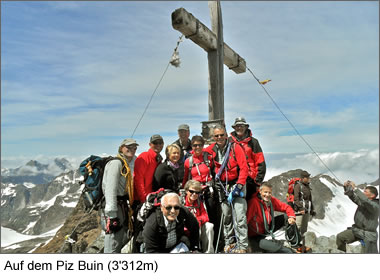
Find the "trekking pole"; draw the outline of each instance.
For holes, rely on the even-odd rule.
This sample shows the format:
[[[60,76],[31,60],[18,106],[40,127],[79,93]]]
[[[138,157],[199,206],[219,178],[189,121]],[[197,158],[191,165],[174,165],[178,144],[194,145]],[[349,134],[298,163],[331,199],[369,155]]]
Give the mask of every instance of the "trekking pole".
[[[76,230],[85,216],[88,214],[90,214],[92,212],[93,208],[91,208],[90,212],[86,212],[83,214],[74,228],[71,232],[71,233],[65,236],[65,238],[64,242],[61,247],[60,250],[60,252],[63,248],[65,244],[65,243],[69,242],[68,243],[74,244],[76,241],[72,239],[72,236],[73,234]]]
[[[219,226],[218,235],[215,251],[215,253],[218,253],[219,243],[221,231],[221,229],[223,225],[222,222],[223,224],[223,219],[224,215],[222,211],[222,213],[220,222]]]

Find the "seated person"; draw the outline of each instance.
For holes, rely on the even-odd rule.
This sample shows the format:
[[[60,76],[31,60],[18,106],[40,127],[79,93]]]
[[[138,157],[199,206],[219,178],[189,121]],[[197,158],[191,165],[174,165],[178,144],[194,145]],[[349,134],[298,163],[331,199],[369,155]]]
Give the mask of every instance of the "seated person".
[[[357,208],[354,217],[354,223],[353,225],[337,235],[336,240],[337,248],[342,251],[346,252],[346,245],[356,241],[360,241],[362,245],[362,253],[378,253],[377,243],[378,245],[378,236],[377,229],[379,225],[379,199],[375,199],[378,195],[378,190],[373,186],[366,186],[363,192],[358,188],[356,186],[354,182],[348,181],[344,183],[344,194],[348,196],[353,203],[357,204]]]
[[[185,206],[190,212],[194,214],[194,215],[198,221],[200,229],[200,234],[201,246],[202,252],[207,253],[214,253],[213,241],[214,237],[214,226],[209,220],[208,214],[204,206],[204,203],[200,200],[199,196],[202,192],[202,188],[201,183],[195,180],[190,180],[186,182],[186,183],[184,188],[186,192],[185,202]]]
[[[264,239],[269,235],[274,237],[273,233],[285,225],[286,218],[288,217],[288,223],[292,225],[295,224],[296,220],[294,210],[287,204],[272,196],[272,187],[269,183],[265,182],[260,186],[259,192],[255,193],[248,203],[247,214],[247,218],[249,242],[251,247],[254,251],[258,249],[265,252],[278,253],[292,253],[293,251],[289,248],[283,247],[282,244],[269,240]],[[274,216],[274,211],[286,213],[287,217],[283,215]]]
[[[199,239],[199,227],[198,222],[194,216],[186,208],[181,205],[179,196],[175,193],[166,193],[161,199],[161,206],[154,211],[146,220],[143,230],[143,237],[146,253],[164,253],[177,252],[198,251]],[[191,232],[188,238],[184,231],[184,226]]]

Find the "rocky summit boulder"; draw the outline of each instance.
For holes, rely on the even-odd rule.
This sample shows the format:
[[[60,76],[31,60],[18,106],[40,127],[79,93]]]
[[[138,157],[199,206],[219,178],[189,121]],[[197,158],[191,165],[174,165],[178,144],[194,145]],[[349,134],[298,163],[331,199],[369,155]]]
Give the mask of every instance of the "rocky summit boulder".
[[[323,175],[317,175],[311,178],[311,189],[313,200],[314,209],[317,213],[315,217],[317,219],[325,219],[325,209],[328,203],[332,201],[333,195],[332,191],[324,184],[319,180],[322,178],[328,178],[329,181],[336,181],[327,176]],[[286,202],[286,196],[288,189],[288,184],[292,178],[299,177],[302,170],[300,168],[295,170],[291,170],[274,177],[267,181],[273,186],[273,196],[279,199],[284,202]]]
[[[33,253],[84,253],[97,239],[102,233],[100,225],[100,217],[97,211],[93,211],[90,213],[86,212],[84,206],[83,197],[81,196],[80,200],[61,228],[57,232],[53,238],[48,243],[43,245],[36,249]],[[100,246],[99,250],[100,252],[103,248]]]

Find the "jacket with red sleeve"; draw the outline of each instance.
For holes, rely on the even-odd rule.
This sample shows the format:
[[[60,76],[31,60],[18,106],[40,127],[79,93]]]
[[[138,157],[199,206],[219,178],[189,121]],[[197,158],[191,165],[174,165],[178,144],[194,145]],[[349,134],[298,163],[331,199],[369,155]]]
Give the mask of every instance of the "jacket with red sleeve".
[[[237,180],[236,184],[245,185],[248,174],[248,167],[245,154],[243,148],[239,145],[235,143],[231,143],[231,147],[230,152],[228,156],[229,158],[225,168],[222,173],[220,177],[221,182],[232,181]],[[214,173],[218,174],[222,164],[215,160],[217,154],[217,150],[216,143],[213,143],[204,150],[212,155],[214,167]],[[228,143],[226,141],[226,146]]]
[[[260,145],[258,140],[252,136],[252,133],[250,129],[247,129],[245,139],[239,140],[237,136],[235,131],[230,134],[230,140],[242,146],[246,155],[248,166],[248,176],[253,179],[255,183],[260,184],[263,182],[266,172],[266,165],[264,156]]]
[[[210,166],[210,168],[209,168],[204,160],[204,152],[202,152],[202,154],[198,156],[192,154],[193,160],[193,164],[192,168],[189,167],[190,163],[190,160],[191,156],[187,158],[184,164],[184,176],[182,184],[183,187],[189,179],[189,171],[191,175],[190,179],[196,180],[202,184],[204,184],[212,180],[211,170],[212,168],[211,163],[212,165],[212,156],[209,154],[207,154],[207,158]]]
[[[135,200],[141,201],[141,203],[145,202],[147,194],[152,193],[152,184],[156,168],[159,164],[156,159],[157,155],[151,148],[147,151],[142,153],[136,158],[134,168],[134,188]]]
[[[193,213],[197,220],[198,220],[199,226],[200,227],[207,222],[209,222],[209,219],[208,214],[204,206],[203,202],[199,199],[198,199],[193,203],[195,204],[190,204],[190,203],[187,197],[185,199],[185,204],[184,206],[192,213]]]
[[[248,235],[250,237],[260,235],[266,235],[265,231],[264,220],[261,205],[263,206],[264,211],[268,225],[271,223],[273,217],[271,217],[271,212],[270,203],[268,206],[261,198],[259,192],[256,192],[253,196],[248,202],[247,213]],[[293,209],[287,204],[274,197],[271,197],[271,204],[274,211],[286,213],[287,216],[295,218],[295,214]]]

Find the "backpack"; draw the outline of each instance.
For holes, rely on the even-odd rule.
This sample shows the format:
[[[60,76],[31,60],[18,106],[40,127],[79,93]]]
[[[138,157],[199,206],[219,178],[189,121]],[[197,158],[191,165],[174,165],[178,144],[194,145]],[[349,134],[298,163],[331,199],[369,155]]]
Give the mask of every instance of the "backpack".
[[[288,204],[289,205],[294,209],[295,209],[294,200],[294,187],[297,182],[300,181],[300,178],[292,178],[288,184],[288,190],[286,195],[286,199]]]
[[[104,199],[104,195],[102,189],[102,183],[105,166],[110,160],[118,159],[122,161],[120,158],[111,156],[106,157],[102,157],[91,155],[91,156],[82,161],[79,168],[79,172],[84,176],[83,180],[79,182],[80,185],[85,184],[82,193],[84,198],[85,210],[90,212],[93,210],[98,210],[102,203]]]
[[[205,152],[203,152],[203,162],[194,164],[193,161],[193,156],[192,154],[189,158],[189,171],[188,180],[192,179],[191,171],[193,167],[194,166],[198,167],[199,164],[205,163],[209,170],[210,177],[211,175],[210,160],[208,159],[209,153]]]
[[[141,206],[141,207],[138,211],[137,216],[137,220],[145,224],[146,219],[159,207],[161,206],[161,198],[166,194],[170,192],[174,192],[172,191],[174,190],[161,188],[156,191],[148,194],[146,200]]]

